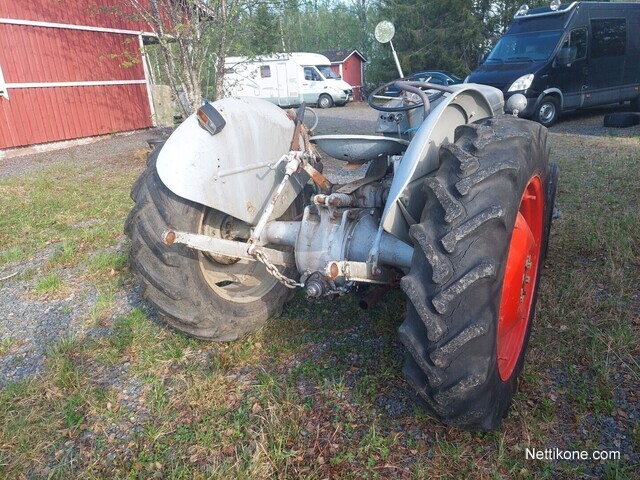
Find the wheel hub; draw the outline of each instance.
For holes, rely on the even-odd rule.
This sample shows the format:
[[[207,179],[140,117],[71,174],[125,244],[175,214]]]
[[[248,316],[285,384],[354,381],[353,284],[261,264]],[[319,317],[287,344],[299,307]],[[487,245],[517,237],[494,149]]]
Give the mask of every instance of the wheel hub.
[[[204,278],[211,289],[215,291],[217,295],[229,301],[237,303],[249,303],[263,297],[278,281],[268,273],[262,263],[250,260],[244,260],[234,257],[199,252],[200,268]],[[250,235],[250,225],[233,217],[213,209],[207,209],[203,215],[199,233],[217,238],[242,241],[248,239]]]
[[[553,106],[549,104],[545,104],[541,107],[540,112],[540,117],[546,122],[550,121],[553,117],[555,112],[555,110]]]
[[[247,224],[233,217],[213,209],[209,209],[207,212],[203,221],[202,234],[207,235],[217,238],[229,240],[247,240],[250,236],[250,226]],[[239,261],[239,258],[204,253],[208,258],[222,265],[230,265]]]

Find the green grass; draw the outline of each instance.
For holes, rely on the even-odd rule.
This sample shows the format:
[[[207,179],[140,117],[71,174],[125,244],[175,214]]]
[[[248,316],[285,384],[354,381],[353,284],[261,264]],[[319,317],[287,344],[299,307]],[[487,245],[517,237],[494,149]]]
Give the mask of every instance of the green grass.
[[[132,289],[126,258],[116,243],[130,206],[128,191],[136,172],[106,173],[99,169],[51,169],[40,179],[18,179],[0,183],[15,201],[0,200],[2,231],[19,232],[19,237],[0,236],[1,263],[9,263],[49,252],[44,271],[21,276],[46,298],[84,280],[96,290],[87,309],[87,325],[110,327],[102,337],[65,337],[47,351],[47,370],[42,376],[11,384],[0,391],[0,478],[308,478],[478,478],[567,479],[584,477],[634,479],[637,466],[627,459],[605,462],[548,462],[525,460],[525,448],[617,449],[606,433],[613,421],[626,436],[621,454],[636,455],[640,448],[640,430],[636,420],[619,415],[640,400],[631,386],[640,384],[639,349],[640,274],[639,145],[638,139],[586,138],[556,135],[551,138],[553,160],[562,168],[557,203],[564,216],[555,222],[526,367],[510,415],[499,432],[469,433],[441,426],[411,400],[411,391],[401,375],[403,351],[395,334],[406,308],[402,292],[391,292],[372,311],[359,311],[356,298],[350,295],[325,304],[309,303],[299,291],[279,318],[271,320],[261,331],[233,343],[213,344],[190,339],[159,324],[142,308],[114,317],[118,297]],[[14,349],[11,339],[0,342],[0,358],[8,359]]]
[[[63,286],[63,282],[58,272],[50,272],[39,278],[36,282],[34,290],[36,293],[43,294],[57,294],[62,290]]]
[[[49,261],[49,266],[63,265],[67,264],[72,261],[78,249],[77,244],[72,240],[64,240],[55,246],[55,250],[51,257]]]
[[[21,246],[14,246],[5,250],[0,253],[0,265],[7,263],[15,262],[21,260],[24,256]]]
[[[0,181],[0,211],[4,212],[0,218],[0,266],[5,263],[32,257],[39,251],[54,244],[53,263],[71,263],[79,261],[81,252],[110,245],[121,232],[123,220],[130,207],[128,191],[136,175],[129,169],[124,169],[120,175],[114,175],[112,170],[108,171],[93,167],[49,167],[34,176],[21,177]]]
[[[128,253],[102,252],[90,256],[87,267],[88,271],[94,274],[112,274],[123,269],[127,265],[128,259]]]
[[[14,345],[15,341],[13,338],[5,338],[1,340],[0,341],[0,359],[4,356],[10,351],[12,346]]]

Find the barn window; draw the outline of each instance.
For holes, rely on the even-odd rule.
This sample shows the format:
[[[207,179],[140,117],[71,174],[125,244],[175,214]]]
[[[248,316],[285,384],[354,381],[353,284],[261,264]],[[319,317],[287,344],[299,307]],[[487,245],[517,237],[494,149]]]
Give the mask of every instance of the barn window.
[[[270,66],[266,65],[264,65],[260,67],[260,74],[262,78],[267,78],[271,77],[271,75]]]

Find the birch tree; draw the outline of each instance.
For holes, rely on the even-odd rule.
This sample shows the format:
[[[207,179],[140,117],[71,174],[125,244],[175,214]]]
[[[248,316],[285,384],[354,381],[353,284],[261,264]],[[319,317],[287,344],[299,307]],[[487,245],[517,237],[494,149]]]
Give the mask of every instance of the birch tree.
[[[214,62],[216,88],[215,97],[223,96],[223,87],[224,63],[229,43],[234,34],[234,19],[238,14],[240,6],[247,0],[122,0],[131,5],[156,34],[161,53],[159,57],[161,69],[178,101],[179,108],[185,117],[189,115],[199,107],[202,101],[202,80],[205,66],[210,64],[207,60],[209,56],[213,56]]]

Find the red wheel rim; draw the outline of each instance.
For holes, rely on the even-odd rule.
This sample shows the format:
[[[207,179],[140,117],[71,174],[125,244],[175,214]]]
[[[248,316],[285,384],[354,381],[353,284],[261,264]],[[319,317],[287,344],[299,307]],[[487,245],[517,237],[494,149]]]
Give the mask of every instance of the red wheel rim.
[[[521,200],[509,248],[501,298],[497,337],[497,349],[498,367],[501,378],[504,382],[510,378],[521,354],[523,348],[531,311],[538,272],[542,240],[544,205],[542,182],[539,176],[530,179]]]

